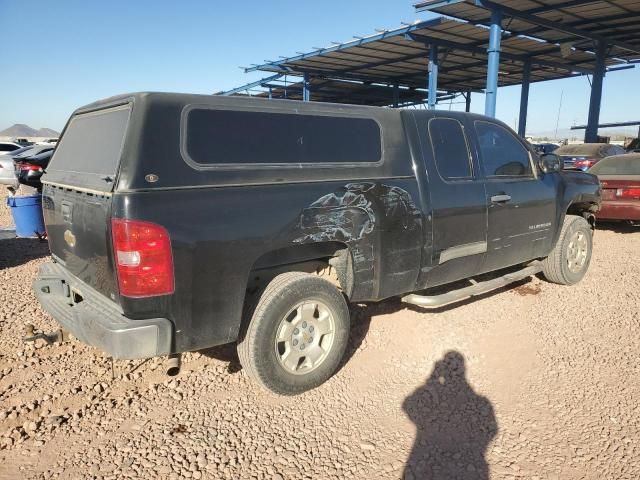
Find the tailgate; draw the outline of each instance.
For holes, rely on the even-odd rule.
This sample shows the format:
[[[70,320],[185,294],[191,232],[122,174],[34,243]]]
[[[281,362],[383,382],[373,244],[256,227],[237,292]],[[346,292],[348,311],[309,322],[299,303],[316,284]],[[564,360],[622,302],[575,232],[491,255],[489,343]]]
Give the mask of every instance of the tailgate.
[[[110,256],[111,246],[108,225],[110,218],[111,195],[99,195],[52,185],[45,185],[43,189],[43,210],[49,245],[53,257],[73,275],[109,298],[117,300],[117,283]]]
[[[113,300],[117,299],[117,280],[112,266],[110,230],[111,193],[117,174],[131,110],[129,104],[77,115],[71,118],[59,142],[43,180],[43,210],[51,253],[71,274]]]

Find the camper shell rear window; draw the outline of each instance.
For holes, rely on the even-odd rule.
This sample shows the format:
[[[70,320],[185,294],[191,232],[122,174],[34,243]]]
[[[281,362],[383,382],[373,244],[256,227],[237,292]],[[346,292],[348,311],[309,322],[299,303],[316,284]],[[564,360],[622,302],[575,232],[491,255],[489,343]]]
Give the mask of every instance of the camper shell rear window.
[[[191,107],[186,110],[183,120],[183,152],[188,162],[197,168],[228,167],[252,165],[300,167],[327,164],[339,165],[372,164],[380,162],[382,158],[382,143],[380,126],[376,120],[363,117],[274,112],[266,111],[229,110],[198,107]]]
[[[62,137],[57,145],[46,174],[44,180],[78,187],[103,191],[111,191],[115,181],[131,111],[131,105],[127,105],[75,115],[70,121]]]

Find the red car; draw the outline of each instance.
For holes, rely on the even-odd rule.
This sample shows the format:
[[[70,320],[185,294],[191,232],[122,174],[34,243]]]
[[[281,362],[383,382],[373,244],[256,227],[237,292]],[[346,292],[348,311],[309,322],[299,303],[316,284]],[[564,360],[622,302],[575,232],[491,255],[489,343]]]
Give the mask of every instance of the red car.
[[[617,155],[605,158],[592,167],[588,172],[598,176],[602,189],[602,201],[600,210],[597,214],[597,218],[601,220],[624,220],[640,224],[640,154],[635,153]]]

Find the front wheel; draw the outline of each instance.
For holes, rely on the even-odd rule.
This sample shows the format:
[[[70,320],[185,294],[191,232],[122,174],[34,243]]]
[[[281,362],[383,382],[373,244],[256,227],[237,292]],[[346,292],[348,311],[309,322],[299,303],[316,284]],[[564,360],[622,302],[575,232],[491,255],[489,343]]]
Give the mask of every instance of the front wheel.
[[[566,215],[560,235],[555,247],[550,254],[543,262],[543,274],[548,281],[564,285],[572,285],[580,281],[585,275],[590,263],[592,252],[592,229],[588,222],[582,217],[571,215]]]
[[[350,320],[349,310],[343,294],[328,281],[312,275],[299,272],[289,272],[276,276],[259,295],[255,307],[247,310],[248,322],[238,344],[238,353],[241,364],[250,377],[269,390],[282,395],[293,395],[315,388],[327,380],[339,366],[348,341]]]

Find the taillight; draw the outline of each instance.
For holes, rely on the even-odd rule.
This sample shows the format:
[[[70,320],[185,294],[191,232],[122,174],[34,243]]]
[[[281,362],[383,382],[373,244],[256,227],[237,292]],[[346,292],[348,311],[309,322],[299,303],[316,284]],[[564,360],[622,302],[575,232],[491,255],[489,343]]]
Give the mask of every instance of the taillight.
[[[574,164],[576,168],[577,167],[580,168],[585,168],[583,167],[589,168],[595,164],[597,160],[591,159],[584,159],[580,160],[576,160]]]
[[[170,294],[174,292],[174,273],[170,237],[165,228],[159,225],[142,221],[113,218],[111,223],[113,247],[120,294],[129,297],[146,297]]]
[[[618,188],[616,191],[616,196],[620,198],[625,198],[640,199],[640,187],[634,187],[630,188]]]
[[[42,168],[39,166],[33,164],[25,163],[20,163],[20,170],[25,171],[37,171],[41,172]]]

